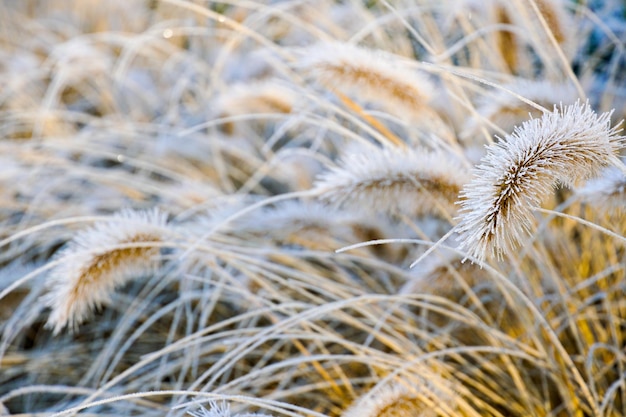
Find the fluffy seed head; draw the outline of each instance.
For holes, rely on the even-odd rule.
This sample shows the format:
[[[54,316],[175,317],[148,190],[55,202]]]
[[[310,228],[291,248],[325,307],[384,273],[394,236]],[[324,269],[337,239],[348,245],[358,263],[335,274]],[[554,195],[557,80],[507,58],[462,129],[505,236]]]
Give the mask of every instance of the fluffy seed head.
[[[412,386],[405,383],[396,382],[376,388],[357,400],[354,404],[343,413],[342,417],[429,417],[438,415],[435,409],[435,402],[441,401],[438,397],[443,395],[449,401],[448,395],[440,393],[440,389],[429,382],[423,380],[423,386]]]
[[[52,309],[46,326],[52,328],[55,334],[66,326],[73,329],[85,319],[93,309],[109,302],[111,293],[129,280],[152,271],[156,264],[156,259],[160,252],[160,248],[148,245],[141,246],[142,243],[157,242],[163,241],[166,232],[166,214],[154,210],[147,212],[130,211],[121,212],[109,221],[96,224],[92,228],[78,233],[57,258],[59,264],[51,272],[48,278],[49,293],[44,296],[44,303]]]
[[[490,146],[480,164],[475,170],[475,178],[463,189],[458,230],[461,235],[461,248],[467,250],[469,256],[482,260],[488,255],[494,254],[501,256],[519,244],[525,236],[529,234],[532,226],[532,209],[539,206],[544,197],[558,184],[572,185],[581,180],[596,176],[606,165],[621,164],[616,152],[623,146],[624,137],[617,134],[619,129],[610,127],[610,112],[598,116],[587,103],[577,103],[557,108],[539,118],[529,120],[499,143]]]
[[[427,213],[453,213],[457,210],[454,204],[464,183],[469,180],[469,172],[449,154],[424,150],[399,151],[394,149],[384,149],[369,147],[357,153],[347,155],[339,166],[322,175],[316,186],[321,192],[321,199],[337,206],[343,206],[359,210],[397,214],[421,215]]]
[[[334,43],[318,44],[303,51],[303,57],[299,63],[299,68],[310,74],[316,81],[328,88],[349,94],[353,93],[363,99],[381,104],[390,110],[401,116],[416,114],[423,108],[432,95],[433,87],[430,81],[425,77],[415,72],[401,66],[399,57],[379,51],[375,51],[364,48],[338,42]]]

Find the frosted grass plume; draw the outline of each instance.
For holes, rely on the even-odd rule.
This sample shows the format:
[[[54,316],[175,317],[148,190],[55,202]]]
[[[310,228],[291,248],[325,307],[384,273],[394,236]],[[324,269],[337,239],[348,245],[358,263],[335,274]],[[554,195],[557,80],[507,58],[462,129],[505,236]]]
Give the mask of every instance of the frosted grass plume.
[[[582,180],[594,177],[606,166],[622,164],[616,153],[623,147],[625,138],[617,133],[622,129],[610,126],[610,113],[596,114],[587,103],[576,102],[572,105],[555,107],[553,111],[545,114],[540,118],[528,120],[501,141],[487,148],[487,153],[476,168],[474,178],[461,192],[461,208],[457,230],[460,234],[461,248],[467,251],[467,256],[482,261],[488,256],[495,255],[500,258],[522,242],[531,231],[533,222],[532,210],[538,206],[557,184],[573,185]]]
[[[329,89],[339,91],[345,94],[354,94],[364,100],[384,105],[387,109],[401,116],[415,116],[425,109],[434,92],[434,87],[426,76],[402,66],[400,57],[381,51],[373,50],[348,44],[335,42],[317,44],[302,51],[302,57],[298,64],[298,68],[308,73],[318,82]]]
[[[44,297],[45,305],[52,309],[46,325],[57,335],[65,326],[74,329],[87,318],[93,309],[109,303],[114,290],[134,278],[153,272],[158,262],[160,248],[149,244],[164,241],[168,233],[166,222],[167,214],[155,209],[148,211],[139,211],[125,210],[116,215],[109,221],[98,223],[86,230],[79,232],[60,253],[56,258],[57,265],[50,273],[47,283],[49,291]]]
[[[375,388],[360,398],[341,415],[343,417],[437,417],[438,404],[441,400],[448,402],[452,399],[448,394],[443,392],[442,387],[436,385],[439,381],[428,381],[424,379],[419,384],[395,381]]]
[[[357,152],[349,154],[342,159],[340,165],[321,175],[315,187],[320,191],[320,199],[338,207],[343,207],[366,212],[382,212],[394,214],[422,215],[427,213],[450,215],[457,211],[455,203],[463,186],[470,178],[469,171],[453,156],[440,151],[431,151],[423,149],[400,151],[389,148],[381,149],[369,145]]]

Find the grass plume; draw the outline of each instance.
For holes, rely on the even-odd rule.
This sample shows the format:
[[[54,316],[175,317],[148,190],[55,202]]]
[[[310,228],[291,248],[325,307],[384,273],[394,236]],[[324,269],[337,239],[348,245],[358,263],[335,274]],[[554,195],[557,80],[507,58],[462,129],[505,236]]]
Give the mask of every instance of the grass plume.
[[[108,222],[96,224],[93,228],[79,232],[75,237],[59,255],[56,261],[58,265],[50,273],[48,280],[49,293],[45,297],[45,304],[51,308],[47,326],[53,329],[54,333],[58,333],[66,326],[73,330],[85,320],[93,309],[109,303],[112,291],[130,280],[149,273],[155,270],[160,248],[152,245],[164,241],[166,234],[166,215],[156,210],[149,212],[123,211]]]
[[[413,416],[426,417],[436,417],[440,408],[438,403],[444,399],[436,398],[439,390],[434,387],[435,381],[426,382],[424,379],[421,386],[417,384],[414,385],[406,381],[393,382],[386,385],[377,387],[356,401],[342,416],[347,417],[409,417]]]
[[[340,166],[332,169],[321,176],[315,186],[321,193],[320,198],[336,206],[345,206],[368,212],[381,212],[395,214],[403,213],[412,216],[419,216],[427,213],[448,216],[456,212],[455,202],[464,183],[469,180],[469,173],[460,162],[456,161],[455,157],[444,152],[421,149],[402,151],[391,149],[381,149],[368,146],[359,151],[349,154],[343,158]]]
[[[538,207],[557,184],[573,185],[582,180],[597,176],[604,167],[621,164],[617,154],[623,145],[624,137],[618,134],[619,129],[610,125],[610,113],[597,115],[587,103],[578,102],[574,105],[562,106],[539,118],[528,121],[500,142],[489,147],[486,155],[476,169],[474,178],[463,190],[458,230],[461,235],[461,247],[468,251],[468,255],[483,261],[489,255],[502,256],[521,243],[532,229],[533,208]]]
[[[299,69],[311,75],[318,83],[332,90],[355,95],[366,101],[371,101],[382,106],[393,114],[404,117],[410,116],[414,117],[427,109],[429,101],[433,93],[433,86],[426,76],[402,66],[402,58],[374,50],[345,43],[336,42],[316,45],[301,52],[302,56],[301,61],[297,64]]]

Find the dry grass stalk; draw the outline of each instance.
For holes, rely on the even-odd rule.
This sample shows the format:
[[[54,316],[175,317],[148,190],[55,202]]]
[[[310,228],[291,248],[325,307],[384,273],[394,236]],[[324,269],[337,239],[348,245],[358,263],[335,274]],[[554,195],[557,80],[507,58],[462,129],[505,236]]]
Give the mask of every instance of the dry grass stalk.
[[[44,296],[45,304],[52,309],[47,324],[57,334],[66,326],[72,329],[85,320],[93,309],[110,302],[111,293],[117,288],[134,278],[151,272],[155,266],[161,248],[147,244],[164,241],[166,233],[166,215],[156,210],[148,212],[123,211],[108,222],[97,224],[92,228],[79,233],[59,255],[56,261],[58,265],[52,270],[48,279],[49,293]]]
[[[569,41],[571,34],[571,23],[568,18],[564,9],[564,3],[559,0],[534,0],[535,3],[539,12],[543,18],[558,44],[562,45]]]
[[[522,0],[513,2],[504,2],[512,21],[521,27],[526,29],[537,52],[542,53],[550,42],[548,31],[552,35],[558,46],[562,49],[566,56],[571,57],[573,50],[574,33],[572,29],[575,25],[572,18],[565,8],[565,2],[560,0]],[[534,7],[536,4],[536,11]]]
[[[510,71],[515,71],[518,65],[518,44],[513,33],[509,31],[502,30],[497,33],[497,45],[501,56]],[[510,25],[512,22],[505,8],[501,4],[495,5],[496,21],[500,24]]]
[[[400,294],[430,294],[445,298],[457,304],[466,304],[474,313],[478,313],[481,318],[500,330],[516,337],[524,333],[525,329],[523,325],[524,315],[521,309],[514,309],[503,295],[503,291],[486,270],[475,264],[464,262],[462,254],[445,252],[438,252],[413,269],[412,276],[403,286],[400,290]],[[476,345],[484,343],[485,336],[474,327],[462,322],[450,319],[447,315],[432,311],[421,312],[422,317],[427,318],[430,325],[445,332],[449,337],[455,338],[461,345]],[[515,282],[515,276],[510,278]]]
[[[437,255],[430,258],[412,270],[412,278],[406,282],[404,286],[400,289],[400,294],[423,293],[430,293],[451,298],[460,299],[471,288],[488,279],[484,271],[476,266],[469,263],[462,263],[462,257],[456,254],[437,253]]]
[[[364,109],[355,102],[345,95],[341,93],[336,93],[338,97],[347,108],[354,112],[368,122],[372,126],[382,133],[386,140],[395,146],[405,149],[407,145],[395,134],[375,118],[364,111]],[[387,143],[381,143],[384,145]]]
[[[502,256],[520,243],[532,228],[532,212],[557,184],[571,185],[581,180],[594,177],[606,166],[622,164],[616,154],[623,145],[624,137],[617,134],[619,129],[610,127],[610,112],[598,116],[588,104],[577,103],[573,105],[560,107],[538,119],[533,119],[525,123],[502,141],[489,147],[487,153],[475,171],[475,178],[463,190],[458,230],[461,235],[461,247],[468,251],[468,255],[481,261],[490,255]]]

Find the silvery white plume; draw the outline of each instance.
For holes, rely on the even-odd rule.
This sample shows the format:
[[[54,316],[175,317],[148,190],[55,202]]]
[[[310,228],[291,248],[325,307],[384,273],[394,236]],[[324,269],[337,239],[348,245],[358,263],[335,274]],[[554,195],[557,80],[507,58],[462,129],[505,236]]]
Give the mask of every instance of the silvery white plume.
[[[467,255],[482,261],[489,255],[496,255],[500,257],[522,242],[532,229],[533,221],[532,212],[552,190],[558,184],[572,185],[581,180],[592,178],[608,165],[621,165],[617,153],[624,143],[624,137],[618,134],[619,128],[610,126],[610,112],[598,116],[587,103],[576,102],[572,105],[559,107],[539,118],[527,121],[500,142],[488,147],[487,152],[475,170],[474,178],[462,191],[458,231],[461,236],[461,248],[467,251]]]

